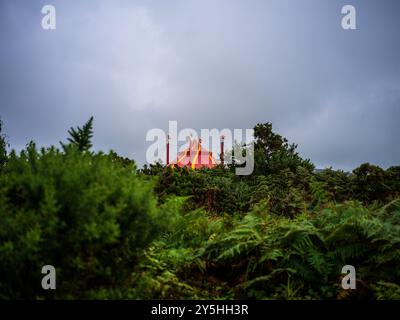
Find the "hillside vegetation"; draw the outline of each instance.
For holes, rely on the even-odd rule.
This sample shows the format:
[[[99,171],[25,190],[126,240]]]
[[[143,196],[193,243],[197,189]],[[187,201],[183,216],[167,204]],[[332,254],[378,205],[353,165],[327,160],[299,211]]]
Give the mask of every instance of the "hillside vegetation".
[[[32,141],[21,153],[7,152],[7,138],[0,132],[0,299],[400,299],[400,166],[385,169],[366,163],[349,173],[328,169],[316,171],[311,161],[301,158],[296,151],[296,146],[274,132],[270,123],[255,125],[255,170],[251,176],[236,176],[234,165],[205,170],[173,169],[157,164],[138,169],[134,161],[113,153],[91,152],[92,118],[81,128],[70,128],[70,139],[60,147],[38,148]],[[41,289],[41,267],[50,264],[57,270],[57,290]],[[357,272],[357,290],[344,290],[341,286],[343,265],[353,265]]]

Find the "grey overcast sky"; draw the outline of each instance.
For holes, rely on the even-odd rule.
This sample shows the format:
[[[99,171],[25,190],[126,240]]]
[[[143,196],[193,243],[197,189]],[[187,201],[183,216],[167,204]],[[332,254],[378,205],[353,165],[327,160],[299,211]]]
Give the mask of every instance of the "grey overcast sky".
[[[66,139],[69,127],[81,124],[94,115],[94,146],[96,150],[114,150],[143,164],[148,143],[145,139],[148,130],[154,128],[167,129],[168,120],[177,120],[180,128],[252,128],[256,123],[272,122],[275,130],[297,144],[301,155],[308,158],[320,168],[331,166],[336,169],[351,170],[365,161],[385,167],[400,164],[400,0],[270,0],[168,0],[124,1],[82,0],[0,0],[0,115],[12,148],[21,149],[31,139],[41,146],[50,146]],[[357,30],[343,30],[341,26],[341,7],[349,3],[356,8]],[[56,30],[42,30],[42,5],[51,4],[56,8]]]

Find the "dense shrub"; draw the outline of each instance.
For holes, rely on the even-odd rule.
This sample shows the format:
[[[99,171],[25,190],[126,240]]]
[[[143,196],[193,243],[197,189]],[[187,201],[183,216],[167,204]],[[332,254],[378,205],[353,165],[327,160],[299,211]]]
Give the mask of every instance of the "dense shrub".
[[[185,168],[163,168],[156,165],[141,171],[145,174],[155,176],[157,181],[155,188],[161,202],[172,196],[180,196],[189,197],[186,206],[187,211],[201,207],[213,213],[228,213],[232,214],[235,212],[248,210],[253,189],[244,180],[240,179],[227,169],[219,167],[214,169],[193,170]]]
[[[266,123],[264,124],[257,124],[254,128],[254,136],[255,140],[254,147],[255,173],[257,175],[261,174],[265,175],[272,174],[277,174],[283,170],[289,170],[295,173],[299,166],[304,168],[311,172],[314,168],[314,166],[308,159],[304,160],[298,154],[296,150],[298,145],[294,144],[289,144],[288,140],[277,133],[273,132],[271,123]]]
[[[154,244],[149,253],[151,257],[143,267],[141,275],[148,282],[158,279],[155,291],[150,292],[148,288],[146,298],[169,298],[182,296],[188,298],[286,299],[395,299],[399,295],[400,280],[400,200],[396,200],[384,207],[376,210],[367,209],[357,202],[348,202],[339,205],[331,204],[316,211],[305,211],[294,219],[275,215],[270,212],[268,203],[264,202],[243,217],[237,216],[212,217],[203,212],[188,215],[180,223],[177,233],[173,233]],[[355,265],[357,272],[357,291],[348,291],[341,288],[341,268],[348,264]],[[172,273],[167,274],[175,280],[162,277],[167,270]]]
[[[72,145],[65,148],[65,153],[53,148],[37,151],[33,143],[18,155],[14,152],[10,155],[0,177],[0,298],[41,298],[45,291],[40,288],[42,274],[41,269],[43,265],[54,265],[57,272],[57,290],[45,294],[68,298],[88,297],[89,289],[124,287],[129,281],[133,268],[137,263],[143,249],[152,241],[159,231],[159,226],[163,224],[163,216],[156,207],[156,199],[152,194],[152,184],[137,176],[135,166],[122,166],[107,155],[80,152]]]

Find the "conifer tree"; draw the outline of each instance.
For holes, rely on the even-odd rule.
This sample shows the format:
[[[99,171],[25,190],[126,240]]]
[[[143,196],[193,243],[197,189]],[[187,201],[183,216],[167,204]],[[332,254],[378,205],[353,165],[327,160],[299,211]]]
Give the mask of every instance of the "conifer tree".
[[[91,140],[93,136],[93,116],[91,116],[89,120],[84,124],[82,128],[78,126],[75,130],[72,126],[68,132],[70,136],[68,140],[72,145],[76,145],[79,151],[88,151],[92,146]],[[63,147],[65,146],[61,143]]]

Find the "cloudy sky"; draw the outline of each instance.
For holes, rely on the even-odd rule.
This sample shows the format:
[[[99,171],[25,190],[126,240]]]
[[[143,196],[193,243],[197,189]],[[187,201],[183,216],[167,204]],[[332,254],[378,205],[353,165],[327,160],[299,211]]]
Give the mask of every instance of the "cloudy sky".
[[[177,120],[180,128],[251,128],[258,122],[272,122],[275,130],[297,144],[301,155],[312,160],[320,168],[329,166],[349,170],[364,162],[370,162],[386,167],[400,164],[400,2],[396,0],[330,0],[251,0],[145,0],[141,1],[21,0],[0,0],[0,112],[11,147],[19,149],[32,139],[39,145],[48,146],[66,140],[68,127],[82,124],[93,114],[95,135],[93,141],[96,150],[114,150],[143,164],[147,147],[146,132],[153,128],[167,129],[169,120]],[[357,12],[357,30],[344,30],[341,26],[341,7],[351,3]],[[43,30],[41,9],[47,3],[56,7],[56,30]]]

